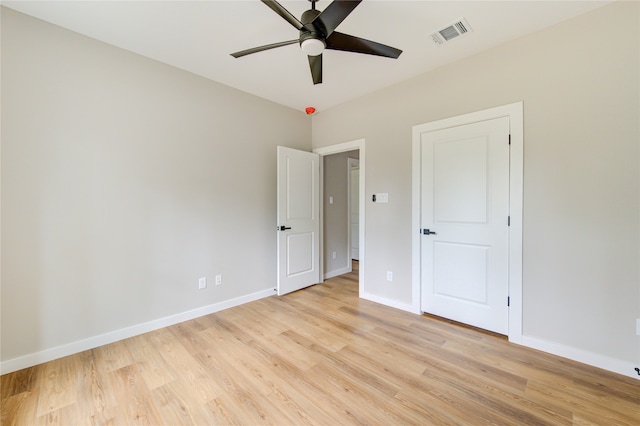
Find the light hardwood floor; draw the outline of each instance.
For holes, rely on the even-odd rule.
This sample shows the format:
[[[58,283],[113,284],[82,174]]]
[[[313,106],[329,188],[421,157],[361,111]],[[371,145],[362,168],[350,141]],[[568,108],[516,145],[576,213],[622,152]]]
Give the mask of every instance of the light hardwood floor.
[[[2,425],[58,424],[63,425],[92,424],[211,425],[215,424],[334,425],[357,424],[388,425],[492,424],[505,425],[640,425],[640,381],[628,378],[508,343],[503,337],[427,316],[418,316],[359,299],[356,272],[283,297],[275,296],[3,376],[1,380]]]

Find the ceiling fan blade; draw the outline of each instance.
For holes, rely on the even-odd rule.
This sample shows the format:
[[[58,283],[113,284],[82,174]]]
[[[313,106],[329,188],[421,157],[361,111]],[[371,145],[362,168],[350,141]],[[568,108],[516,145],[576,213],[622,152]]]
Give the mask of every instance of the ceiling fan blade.
[[[326,37],[329,37],[343,20],[360,4],[362,0],[335,0],[330,4],[314,19],[313,24],[318,26],[322,31]]]
[[[315,56],[308,56],[310,68],[314,85],[322,83],[322,54]]]
[[[275,0],[260,0],[265,4],[283,18],[287,21],[298,30],[303,30],[303,24],[293,15]]]
[[[398,49],[372,41],[349,35],[337,32],[333,32],[331,36],[326,39],[326,49],[345,51],[387,57],[395,59],[399,57],[402,52],[403,51]]]
[[[299,39],[294,39],[296,40],[292,40],[280,42],[262,46],[252,48],[233,53],[230,55],[236,58],[239,58],[243,56],[267,50],[292,44],[299,43]]]

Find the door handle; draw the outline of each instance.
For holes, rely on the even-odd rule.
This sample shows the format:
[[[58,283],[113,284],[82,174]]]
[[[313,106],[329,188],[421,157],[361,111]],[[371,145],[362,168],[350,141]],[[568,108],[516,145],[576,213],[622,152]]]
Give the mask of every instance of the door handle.
[[[279,229],[277,230],[283,231],[292,229],[290,228],[292,227],[281,226],[277,228]]]
[[[425,235],[436,235],[437,233],[433,231],[432,231],[429,229],[423,229],[422,232]]]

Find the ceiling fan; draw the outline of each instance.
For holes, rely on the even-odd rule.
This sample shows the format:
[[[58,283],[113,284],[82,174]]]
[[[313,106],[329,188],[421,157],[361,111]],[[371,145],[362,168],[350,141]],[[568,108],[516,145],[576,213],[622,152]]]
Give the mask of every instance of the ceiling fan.
[[[312,4],[311,9],[304,12],[299,20],[275,0],[260,0],[299,31],[299,38],[295,39],[266,45],[236,52],[231,54],[235,58],[267,50],[292,44],[299,43],[302,50],[308,57],[312,78],[314,84],[322,83],[322,53],[324,49],[346,51],[392,58],[397,59],[403,51],[392,47],[368,40],[335,31],[339,24],[359,5],[362,0],[334,0],[322,11],[317,10],[315,6],[316,0],[309,0]]]

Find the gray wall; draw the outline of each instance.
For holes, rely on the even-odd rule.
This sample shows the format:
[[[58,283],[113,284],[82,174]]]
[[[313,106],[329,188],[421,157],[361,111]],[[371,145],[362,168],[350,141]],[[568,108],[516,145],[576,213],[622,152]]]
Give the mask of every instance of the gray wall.
[[[412,126],[519,101],[524,101],[524,137],[523,334],[529,337],[631,364],[639,360],[639,343],[634,324],[640,316],[640,206],[639,100],[640,2],[617,2],[532,35],[517,40],[315,115],[313,123],[313,148],[317,148],[351,140],[366,138],[366,206],[365,291],[379,298],[411,304],[411,166]],[[389,192],[389,204],[371,204],[371,193]],[[394,281],[390,284],[385,278],[386,270],[394,270]]]
[[[276,287],[275,185],[277,144],[310,151],[311,120],[301,113],[3,8],[2,13],[2,212],[2,284],[1,327],[3,361]],[[198,291],[198,277],[208,277],[209,288]],[[223,286],[213,286],[214,274],[223,274]]]

